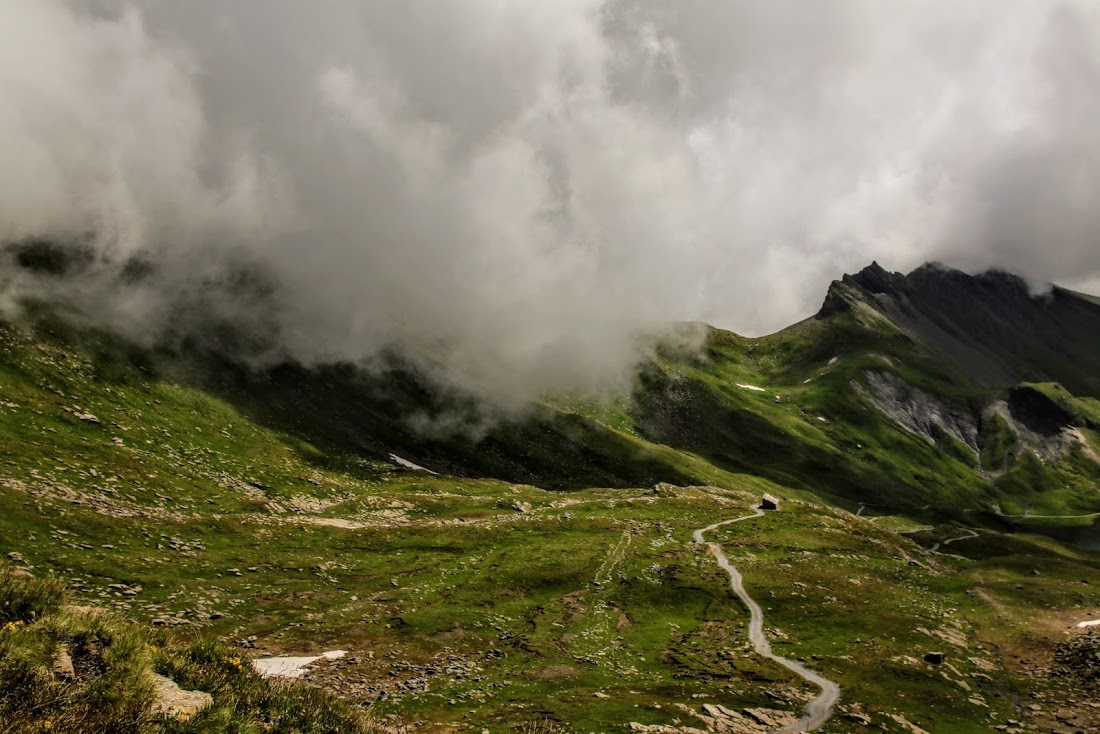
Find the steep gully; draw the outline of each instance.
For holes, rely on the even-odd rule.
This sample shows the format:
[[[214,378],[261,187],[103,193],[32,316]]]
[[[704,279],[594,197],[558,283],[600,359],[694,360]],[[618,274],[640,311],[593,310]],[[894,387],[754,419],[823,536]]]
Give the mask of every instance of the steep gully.
[[[719,522],[694,531],[693,537],[697,543],[706,544],[720,566],[729,575],[732,589],[750,611],[749,638],[756,653],[773,661],[786,668],[822,690],[805,708],[803,716],[798,722],[778,730],[777,734],[812,731],[822,725],[832,716],[833,708],[839,699],[840,689],[838,685],[795,661],[774,654],[763,632],[764,617],[762,608],[744,589],[742,576],[736,568],[730,564],[719,544],[705,541],[704,534],[725,525],[763,516],[765,510],[755,509],[754,514]]]

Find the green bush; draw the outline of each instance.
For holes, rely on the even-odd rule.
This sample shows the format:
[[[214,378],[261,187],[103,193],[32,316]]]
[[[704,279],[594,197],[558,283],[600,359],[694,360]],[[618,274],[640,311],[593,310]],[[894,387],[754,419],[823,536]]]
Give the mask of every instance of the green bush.
[[[203,690],[213,694],[215,705],[187,721],[167,722],[163,731],[175,734],[194,734],[225,731],[318,734],[368,734],[378,729],[367,718],[328,692],[305,685],[288,685],[269,682],[261,677],[238,652],[217,641],[196,641],[185,647],[166,651],[157,658],[157,671],[173,679],[182,687]]]
[[[55,578],[37,579],[30,576],[25,572],[7,565],[1,565],[0,570],[0,626],[17,622],[28,623],[58,610],[63,602],[65,591],[64,584]]]

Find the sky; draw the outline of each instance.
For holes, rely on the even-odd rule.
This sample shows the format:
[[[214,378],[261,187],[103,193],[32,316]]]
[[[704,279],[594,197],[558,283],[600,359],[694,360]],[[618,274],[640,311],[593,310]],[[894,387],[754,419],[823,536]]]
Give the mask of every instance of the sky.
[[[504,401],[522,401],[548,391],[598,390],[621,382],[644,352],[644,339],[678,320],[701,320],[748,335],[766,334],[815,313],[831,281],[875,261],[902,272],[934,259],[971,271],[997,267],[1018,272],[1039,289],[1051,282],[1100,293],[1100,135],[1100,4],[1088,1],[740,0],[494,0],[308,3],[284,0],[0,0],[0,243],[43,237],[92,249],[93,265],[75,281],[7,273],[0,279],[0,309],[43,293],[69,299],[109,326],[141,339],[218,318],[243,325],[270,354],[309,362],[368,359],[385,349],[403,350],[461,386]],[[144,280],[123,277],[135,261],[149,266]]]

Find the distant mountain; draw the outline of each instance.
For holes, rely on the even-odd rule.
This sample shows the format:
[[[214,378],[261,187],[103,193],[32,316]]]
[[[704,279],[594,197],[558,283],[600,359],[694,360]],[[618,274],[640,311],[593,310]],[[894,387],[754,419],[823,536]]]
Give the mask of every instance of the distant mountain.
[[[1059,382],[1079,396],[1100,396],[1100,299],[1055,286],[1047,293],[1034,295],[1020,277],[997,270],[971,275],[937,264],[926,264],[906,275],[888,272],[875,262],[855,275],[847,275],[832,284],[818,318],[825,318],[861,305],[875,310],[907,333],[944,355],[969,377],[986,386],[1005,387],[1021,382]]]

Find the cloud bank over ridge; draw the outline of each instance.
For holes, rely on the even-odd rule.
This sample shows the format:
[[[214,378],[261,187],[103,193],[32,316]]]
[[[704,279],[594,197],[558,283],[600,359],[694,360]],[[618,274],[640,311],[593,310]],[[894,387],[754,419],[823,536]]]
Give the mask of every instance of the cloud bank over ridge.
[[[191,0],[0,0],[0,241],[45,237],[90,245],[94,260],[81,282],[59,285],[118,328],[146,335],[171,324],[181,303],[210,302],[230,316],[273,331],[278,350],[303,360],[358,359],[393,344],[443,366],[460,384],[519,400],[546,390],[600,388],[625,374],[638,356],[636,338],[676,319],[703,319],[745,333],[770,332],[814,311],[831,279],[875,259],[901,270],[934,258],[969,269],[997,266],[1019,271],[1034,282],[1086,283],[1100,279],[1100,139],[1092,132],[1100,113],[1100,9],[1090,2],[875,2],[871,0],[659,3],[654,0],[539,0],[391,3]],[[50,286],[46,280],[18,274],[3,281],[5,302]],[[240,267],[260,267],[265,298],[240,296]],[[156,274],[121,288],[118,280],[138,259]]]

